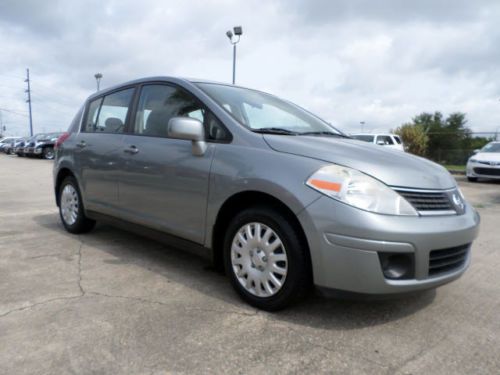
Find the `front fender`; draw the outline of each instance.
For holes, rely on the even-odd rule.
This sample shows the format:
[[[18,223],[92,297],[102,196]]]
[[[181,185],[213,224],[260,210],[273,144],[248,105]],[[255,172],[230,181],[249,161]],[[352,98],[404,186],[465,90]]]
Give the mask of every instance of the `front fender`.
[[[209,195],[207,204],[206,227],[205,246],[211,248],[214,227],[218,213],[225,202],[236,194],[250,191],[264,193],[278,199],[297,215],[306,207],[320,197],[319,193],[305,185],[306,179],[316,170],[322,166],[324,162],[295,155],[281,153],[270,149],[247,148],[240,146],[234,146],[230,145],[218,145],[212,165],[209,183]]]

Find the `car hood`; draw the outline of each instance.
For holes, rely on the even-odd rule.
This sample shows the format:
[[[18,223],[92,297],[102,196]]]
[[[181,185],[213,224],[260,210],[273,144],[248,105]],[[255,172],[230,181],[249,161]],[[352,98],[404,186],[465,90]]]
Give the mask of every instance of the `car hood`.
[[[479,161],[489,161],[500,162],[500,153],[492,152],[486,152],[482,153],[480,152],[470,157]]]
[[[357,140],[329,137],[271,135],[265,134],[264,139],[269,146],[276,151],[308,157],[353,168],[372,176],[391,186],[425,189],[447,189],[455,187],[456,183],[454,179],[445,168],[431,161],[410,154]]]

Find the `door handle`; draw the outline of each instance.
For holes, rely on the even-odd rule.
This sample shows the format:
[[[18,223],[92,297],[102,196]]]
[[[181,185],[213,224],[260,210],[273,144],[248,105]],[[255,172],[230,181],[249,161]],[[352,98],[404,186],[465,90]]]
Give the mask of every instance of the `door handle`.
[[[132,145],[127,148],[123,150],[125,151],[123,152],[131,154],[135,154],[139,152],[139,150],[136,146]]]
[[[86,142],[82,140],[81,142],[76,144],[77,147],[82,148],[86,147],[87,146]]]

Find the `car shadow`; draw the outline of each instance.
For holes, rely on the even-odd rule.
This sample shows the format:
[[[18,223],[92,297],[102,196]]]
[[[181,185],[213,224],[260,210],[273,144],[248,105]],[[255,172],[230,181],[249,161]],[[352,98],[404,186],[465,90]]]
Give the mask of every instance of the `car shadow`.
[[[241,301],[232,289],[228,280],[222,273],[215,271],[209,261],[195,255],[111,226],[98,224],[93,231],[80,237],[84,243],[112,256],[102,262],[114,265],[130,265],[139,266],[164,277],[167,282],[175,282],[204,294],[218,299],[239,309],[254,311]],[[357,300],[324,298],[317,293],[312,293],[304,300],[290,308],[276,313],[266,313],[271,320],[291,322],[295,324],[318,328],[336,330],[355,329],[368,326],[374,326],[401,319],[417,312],[432,303],[436,295],[435,289],[388,300]],[[34,216],[34,221],[40,226],[64,236],[74,238],[74,236],[64,230],[57,213]]]

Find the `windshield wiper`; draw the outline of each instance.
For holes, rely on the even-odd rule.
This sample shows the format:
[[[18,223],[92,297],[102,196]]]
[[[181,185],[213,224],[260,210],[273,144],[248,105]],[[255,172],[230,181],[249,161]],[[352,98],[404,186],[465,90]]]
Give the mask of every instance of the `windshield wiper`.
[[[253,132],[260,133],[272,134],[289,135],[296,135],[301,133],[282,128],[274,127],[263,127],[265,128],[253,129],[252,130]]]
[[[336,133],[328,131],[310,131],[308,132],[302,132],[298,134],[301,135],[325,135],[341,137],[346,138],[352,138],[348,136],[340,133]]]

